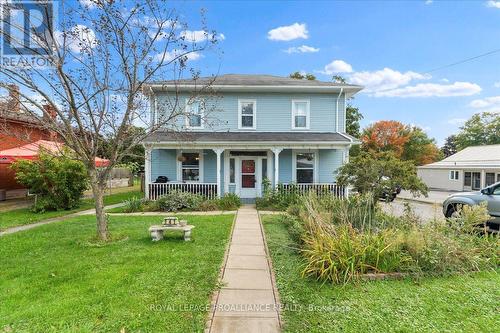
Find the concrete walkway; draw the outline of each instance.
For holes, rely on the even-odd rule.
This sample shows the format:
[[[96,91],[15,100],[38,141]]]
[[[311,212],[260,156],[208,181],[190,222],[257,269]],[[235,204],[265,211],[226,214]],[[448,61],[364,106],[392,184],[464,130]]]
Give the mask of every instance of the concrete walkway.
[[[222,274],[223,286],[215,295],[214,310],[208,325],[207,332],[214,333],[228,332],[271,333],[280,332],[279,307],[278,296],[268,259],[263,232],[257,210],[252,205],[246,205],[238,210],[228,254]]]
[[[61,216],[48,219],[33,223],[9,228],[0,232],[0,237],[5,235],[27,230],[38,227],[42,225],[53,223],[65,220],[69,218],[85,215],[95,215],[95,209],[86,210]],[[104,210],[120,207],[124,205],[123,203],[119,203],[113,205],[105,206]]]

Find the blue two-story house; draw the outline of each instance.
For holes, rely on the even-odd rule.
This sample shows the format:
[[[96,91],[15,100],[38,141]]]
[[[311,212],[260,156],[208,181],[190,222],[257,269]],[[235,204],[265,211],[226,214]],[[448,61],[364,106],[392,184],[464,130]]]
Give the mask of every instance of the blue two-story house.
[[[301,189],[323,187],[334,190],[337,169],[347,161],[350,147],[360,142],[346,133],[346,100],[361,90],[361,86],[319,81],[302,80],[266,75],[237,75],[231,74],[214,77],[149,83],[148,90],[150,98],[152,123],[162,125],[144,140],[146,155],[145,172],[147,197],[154,199],[172,189],[176,189],[204,194],[209,197],[222,196],[226,193],[234,193],[249,202],[262,195],[264,182],[274,185],[295,183]]]

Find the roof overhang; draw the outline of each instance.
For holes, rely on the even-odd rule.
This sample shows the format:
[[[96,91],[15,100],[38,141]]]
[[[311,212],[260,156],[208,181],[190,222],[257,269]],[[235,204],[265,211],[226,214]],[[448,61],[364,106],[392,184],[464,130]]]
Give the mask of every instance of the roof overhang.
[[[153,92],[165,91],[163,92],[188,92],[190,93],[194,91],[201,92],[204,90],[218,92],[253,92],[302,93],[314,93],[337,94],[344,93],[347,99],[363,89],[363,86],[338,86],[334,85],[328,86],[314,86],[306,85],[302,86],[274,85],[219,85],[215,84],[211,85],[175,84],[170,84],[152,83],[145,86]]]
[[[273,148],[292,149],[345,149],[351,146],[353,143],[339,142],[281,142],[277,143],[263,142],[224,142],[218,141],[214,142],[143,142],[144,148],[155,149],[210,149],[217,148],[230,149],[253,150],[264,150]]]

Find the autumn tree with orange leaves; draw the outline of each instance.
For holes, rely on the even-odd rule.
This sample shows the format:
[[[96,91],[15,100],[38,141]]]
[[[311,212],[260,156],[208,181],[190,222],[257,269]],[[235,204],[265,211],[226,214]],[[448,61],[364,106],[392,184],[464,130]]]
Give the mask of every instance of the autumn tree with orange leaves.
[[[387,121],[383,120],[372,124],[365,129],[361,138],[363,150],[373,154],[377,154],[383,152],[392,152],[397,157],[403,160],[412,161],[417,165],[421,165],[431,163],[440,159],[441,155],[439,150],[435,143],[434,139],[428,137],[426,133],[418,127],[414,126],[405,125],[400,122],[391,120]]]

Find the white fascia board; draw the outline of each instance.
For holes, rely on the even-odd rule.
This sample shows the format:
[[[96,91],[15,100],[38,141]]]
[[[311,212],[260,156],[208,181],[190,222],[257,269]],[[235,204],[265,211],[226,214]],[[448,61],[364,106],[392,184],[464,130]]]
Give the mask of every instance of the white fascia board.
[[[209,85],[210,89],[213,89],[217,91],[236,92],[267,92],[271,91],[276,92],[304,92],[337,93],[343,89],[344,91],[349,97],[362,90],[364,87],[328,86],[302,86],[264,85],[260,86],[250,85],[218,85]],[[183,84],[173,85],[151,84],[149,86],[152,90],[161,91],[191,91],[205,87],[205,85],[190,85]]]
[[[287,149],[344,149],[352,143],[340,142],[333,142],[329,143],[321,142],[307,142],[309,143],[299,142],[262,143],[248,142],[208,142],[198,143],[194,142],[166,143],[156,142],[158,143],[147,143],[147,145],[156,148],[184,148],[211,149],[215,148],[248,150],[255,149],[270,149],[276,147]]]

